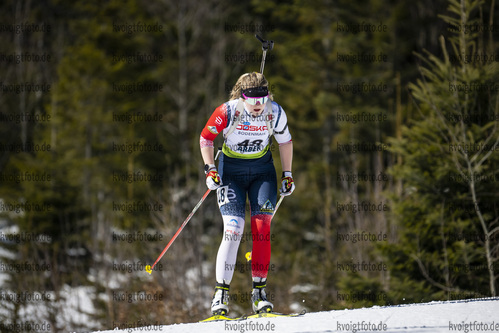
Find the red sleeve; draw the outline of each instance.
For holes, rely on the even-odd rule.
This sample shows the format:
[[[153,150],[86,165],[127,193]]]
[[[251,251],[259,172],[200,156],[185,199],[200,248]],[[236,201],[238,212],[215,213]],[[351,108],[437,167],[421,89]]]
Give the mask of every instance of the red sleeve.
[[[226,102],[215,109],[212,115],[207,122],[201,133],[201,137],[207,140],[212,141],[216,138],[216,136],[226,128],[228,119],[227,114],[227,107]]]

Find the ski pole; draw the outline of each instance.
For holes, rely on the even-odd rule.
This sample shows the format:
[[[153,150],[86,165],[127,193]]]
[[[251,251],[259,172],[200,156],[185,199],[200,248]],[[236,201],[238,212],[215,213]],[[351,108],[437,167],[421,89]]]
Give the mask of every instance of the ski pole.
[[[280,199],[279,200],[276,205],[275,209],[274,210],[273,217],[276,214],[277,210],[282,202],[284,198],[285,197],[281,195]]]
[[[145,270],[150,274],[152,274],[152,270],[158,262],[163,256],[167,251],[171,245],[175,240],[180,233],[187,224],[194,214],[198,209],[211,191],[209,188],[206,192],[183,223],[166,246],[154,263],[151,267],[151,265],[146,265]]]
[[[260,72],[262,75],[264,69],[265,61],[267,50],[269,51],[273,49],[274,42],[272,41],[268,41],[264,40],[259,36],[255,34],[255,36],[262,44],[262,50],[263,52],[261,65]]]

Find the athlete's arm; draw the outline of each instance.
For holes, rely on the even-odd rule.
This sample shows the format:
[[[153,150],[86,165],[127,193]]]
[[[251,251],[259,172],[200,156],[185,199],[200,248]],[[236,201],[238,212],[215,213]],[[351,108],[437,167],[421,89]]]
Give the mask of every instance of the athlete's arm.
[[[213,142],[216,137],[227,125],[227,107],[226,102],[215,109],[212,115],[207,122],[201,133],[200,138],[200,147],[202,158],[205,164],[214,164],[214,146]]]
[[[292,167],[293,151],[293,147],[292,138],[288,128],[287,119],[286,113],[282,109],[279,105],[279,112],[277,116],[277,123],[274,132],[274,136],[279,145],[280,158],[281,158],[282,171],[285,172],[286,171],[291,172]]]
[[[282,172],[287,171],[291,172],[292,170],[293,147],[293,145],[292,140],[288,142],[283,144],[279,144],[279,149],[282,168]]]
[[[213,146],[209,147],[210,146],[204,146],[206,147],[201,147],[201,154],[205,165],[213,165],[215,164],[214,157],[214,148]]]

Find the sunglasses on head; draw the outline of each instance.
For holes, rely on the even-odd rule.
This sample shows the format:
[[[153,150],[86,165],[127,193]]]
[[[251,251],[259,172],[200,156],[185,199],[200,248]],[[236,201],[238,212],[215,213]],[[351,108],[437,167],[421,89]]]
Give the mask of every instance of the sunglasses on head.
[[[264,104],[268,101],[268,94],[267,96],[259,97],[250,97],[243,94],[244,99],[245,97],[245,102],[249,104],[250,105]]]
[[[242,90],[242,96],[248,104],[253,105],[257,105],[258,103],[263,104],[264,104],[268,101],[269,95],[268,88],[263,86],[261,87],[257,87],[245,89]]]

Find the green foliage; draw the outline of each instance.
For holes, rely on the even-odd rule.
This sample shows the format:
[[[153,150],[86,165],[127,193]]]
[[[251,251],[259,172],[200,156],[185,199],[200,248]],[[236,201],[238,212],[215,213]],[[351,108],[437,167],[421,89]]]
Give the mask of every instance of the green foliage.
[[[421,70],[423,78],[409,86],[415,99],[420,103],[420,117],[404,128],[400,139],[391,138],[392,152],[400,155],[403,162],[391,168],[392,175],[403,182],[403,193],[394,196],[393,220],[398,221],[400,242],[385,247],[384,252],[393,262],[406,261],[405,265],[395,268],[391,274],[395,279],[425,282],[431,287],[430,298],[454,298],[466,295],[495,295],[496,280],[493,267],[498,255],[495,244],[486,240],[495,239],[494,229],[497,223],[497,194],[498,184],[495,175],[498,156],[495,152],[499,143],[499,131],[496,83],[497,67],[480,61],[452,63],[449,59],[464,59],[466,54],[472,56],[495,49],[493,44],[477,50],[478,34],[456,33],[449,41],[454,52],[453,58],[448,52],[442,36],[441,40],[444,56],[443,60],[431,54],[419,57],[426,63]],[[479,1],[451,1],[449,9],[454,15],[441,17],[451,26],[485,25],[478,18],[478,10],[483,3]]]
[[[311,311],[493,295],[490,272],[482,267],[497,262],[497,204],[499,154],[476,145],[498,145],[498,64],[483,59],[498,53],[497,33],[467,32],[461,27],[491,23],[496,9],[484,1],[426,1],[413,3],[373,0],[362,3],[347,1],[254,1],[249,2],[207,1],[158,2],[53,0],[39,3],[4,2],[0,5],[2,22],[28,21],[49,23],[52,31],[20,34],[0,33],[0,42],[8,52],[50,53],[51,62],[0,62],[3,84],[21,82],[50,83],[50,91],[26,94],[0,93],[3,115],[51,116],[47,121],[0,121],[1,145],[30,143],[50,145],[50,151],[0,151],[0,176],[5,177],[29,174],[50,176],[50,181],[0,181],[0,198],[3,203],[35,203],[50,210],[0,211],[0,230],[46,237],[50,242],[6,242],[0,236],[1,263],[17,264],[25,261],[51,264],[51,273],[8,274],[4,288],[14,291],[50,291],[56,298],[42,304],[49,310],[43,319],[54,324],[65,308],[63,301],[73,299],[67,289],[86,290],[97,310],[88,321],[105,330],[119,322],[172,323],[205,317],[211,298],[215,278],[214,265],[223,226],[214,195],[210,195],[163,259],[161,269],[148,276],[142,271],[115,269],[121,264],[151,264],[205,191],[199,146],[199,133],[215,107],[226,101],[233,84],[242,73],[260,70],[260,48],[254,33],[275,41],[274,49],[267,54],[265,72],[276,100],[286,111],[294,146],[293,173],[297,187],[292,196],[286,198],[273,221],[272,265],[268,285],[277,309],[284,312],[302,306]],[[163,301],[144,304],[115,301],[111,295],[122,290],[162,294]],[[353,262],[385,263],[386,271],[341,272],[337,264]],[[25,304],[1,303],[2,320],[21,321]],[[250,289],[250,271],[236,272],[231,289],[242,294]],[[161,211],[125,211],[115,206],[133,202],[161,205]],[[161,26],[157,32],[123,32],[116,27],[138,23]],[[154,92],[119,91],[121,86],[139,82],[162,87]],[[116,146],[138,142],[162,148],[154,151],[122,151]],[[162,235],[153,241],[126,241],[117,236],[144,233]],[[89,329],[88,324],[74,321],[57,328],[62,331]],[[353,212],[351,207],[364,203],[388,207],[380,211],[360,210]],[[378,235],[383,239],[351,240],[356,233]],[[138,114],[156,116],[156,121],[127,120]],[[133,60],[136,55],[161,56],[162,61]],[[249,303],[235,303],[234,312],[247,313]],[[273,152],[277,173],[282,172],[276,143]],[[251,248],[250,242],[240,246],[239,262]],[[150,181],[128,180],[139,174],[153,175]],[[383,149],[348,149],[363,143]]]

